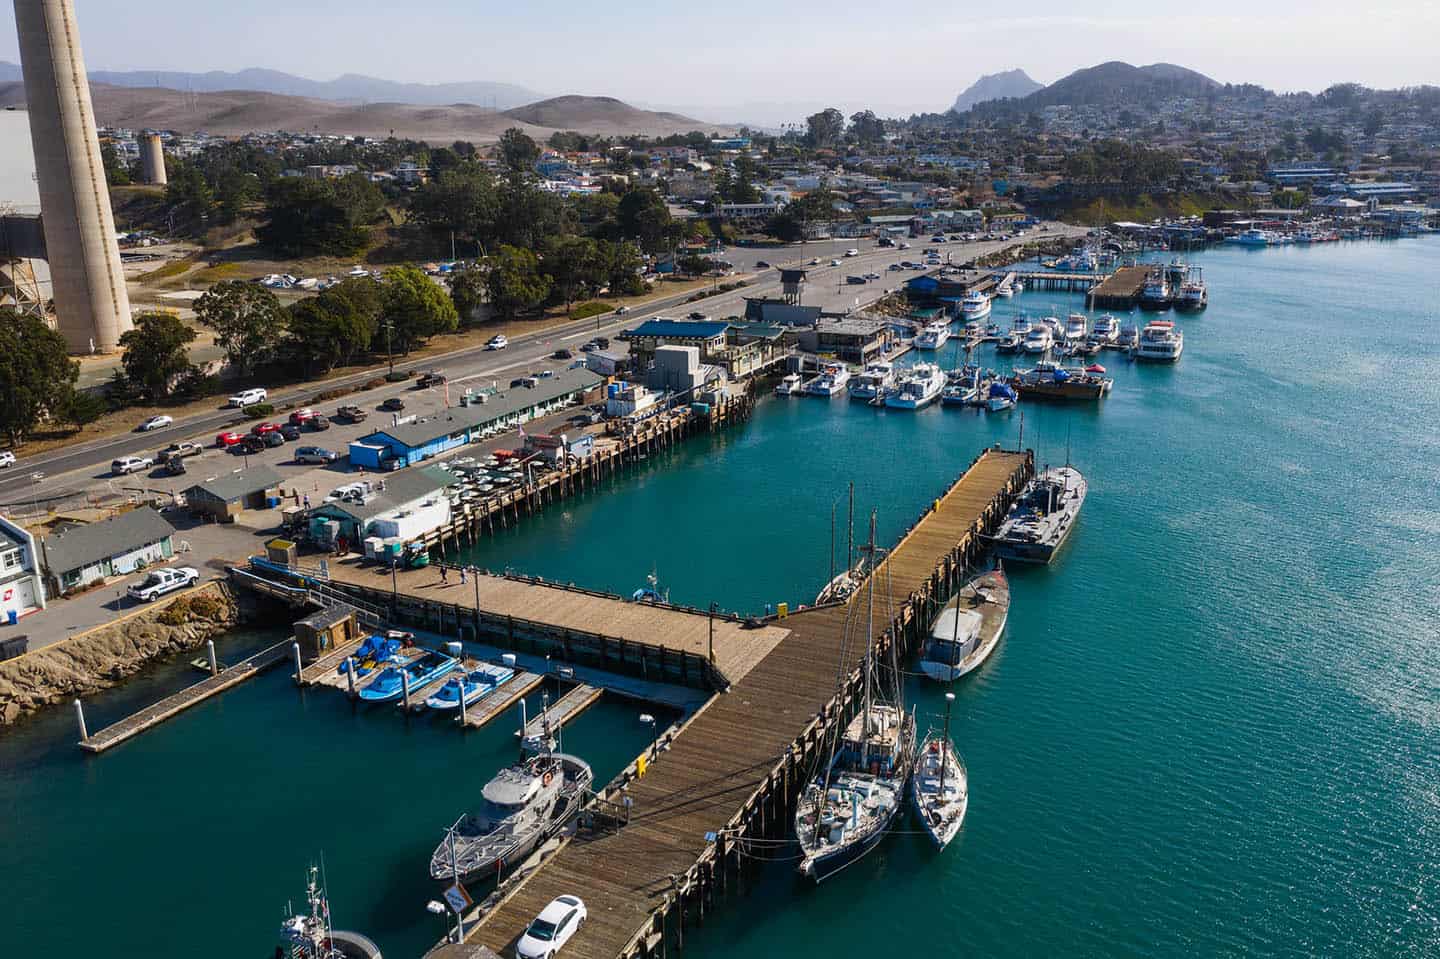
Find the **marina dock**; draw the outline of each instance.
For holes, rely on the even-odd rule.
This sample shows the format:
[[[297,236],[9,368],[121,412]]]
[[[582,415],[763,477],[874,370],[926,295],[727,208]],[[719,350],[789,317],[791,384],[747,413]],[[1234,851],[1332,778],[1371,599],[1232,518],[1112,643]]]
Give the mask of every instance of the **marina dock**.
[[[1087,292],[1087,307],[1091,309],[1118,309],[1129,310],[1135,307],[1151,267],[1142,265],[1120,267],[1116,272]]]
[[[479,729],[488,724],[540,685],[545,680],[542,675],[526,671],[519,673],[499,686],[494,691],[466,710],[465,723],[466,728]]]
[[[79,744],[82,749],[97,754],[112,748],[202,702],[253,677],[286,659],[292,642],[288,639],[263,650],[237,664],[227,667],[222,671],[138,711],[82,740]]]
[[[783,636],[722,695],[714,696],[677,731],[641,776],[634,764],[598,796],[586,825],[539,866],[506,883],[467,924],[466,943],[439,947],[430,955],[443,959],[469,954],[477,944],[504,955],[533,917],[557,894],[579,895],[588,905],[590,919],[565,950],[573,959],[602,959],[665,956],[670,945],[682,946],[687,923],[700,922],[721,895],[742,891],[770,847],[752,848],[751,840],[787,836],[794,803],[831,724],[844,721],[853,710],[860,680],[855,648],[844,654],[847,620],[864,591],[847,602],[806,610],[770,622]],[[931,618],[984,554],[983,534],[993,529],[1033,470],[1033,455],[989,449],[920,517],[876,571],[877,623],[889,623],[885,637],[910,649],[923,639]],[[627,824],[605,821],[623,802],[629,811]],[[848,677],[842,692],[836,693],[836,675]]]
[[[554,703],[548,706],[543,714],[530,719],[522,731],[517,731],[517,735],[524,741],[539,741],[544,734],[547,723],[551,731],[557,731],[582,714],[601,697],[603,690],[586,684],[579,684],[564,694]]]

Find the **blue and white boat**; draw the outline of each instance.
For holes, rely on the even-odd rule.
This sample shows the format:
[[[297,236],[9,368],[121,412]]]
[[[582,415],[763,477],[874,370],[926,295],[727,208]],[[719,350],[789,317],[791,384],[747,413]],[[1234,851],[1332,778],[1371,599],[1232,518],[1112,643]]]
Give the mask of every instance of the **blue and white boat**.
[[[369,683],[358,691],[361,701],[381,703],[399,700],[404,694],[407,675],[409,689],[413,691],[453,671],[458,665],[458,659],[435,651],[425,651],[421,656],[402,664],[387,666]]]
[[[1235,236],[1228,237],[1227,242],[1246,246],[1261,247],[1269,245],[1270,237],[1266,232],[1257,228],[1251,228]]]
[[[500,685],[514,677],[516,671],[510,667],[482,664],[475,668],[450,678],[436,693],[426,698],[425,705],[431,709],[439,711],[452,711],[458,709],[463,695],[463,703],[468,707],[491,693]]]
[[[998,381],[991,383],[985,403],[988,412],[1000,412],[1012,409],[1015,407],[1018,396],[1015,390],[1007,384]]]

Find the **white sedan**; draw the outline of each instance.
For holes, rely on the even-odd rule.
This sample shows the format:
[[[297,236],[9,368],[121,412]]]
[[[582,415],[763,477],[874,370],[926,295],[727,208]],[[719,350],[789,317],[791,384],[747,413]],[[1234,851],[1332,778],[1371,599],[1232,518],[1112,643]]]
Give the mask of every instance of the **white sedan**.
[[[486,348],[489,350],[498,350],[505,349],[508,345],[508,339],[503,335],[498,334],[487,341]]]
[[[518,959],[550,959],[570,940],[583,924],[587,916],[587,910],[582,900],[575,896],[563,895],[553,900],[531,923],[515,945],[515,952]]]
[[[0,451],[0,468],[7,468],[14,465],[17,462],[15,454],[10,450]]]
[[[138,431],[147,432],[167,427],[173,425],[174,421],[173,417],[164,414],[153,416],[140,424]]]

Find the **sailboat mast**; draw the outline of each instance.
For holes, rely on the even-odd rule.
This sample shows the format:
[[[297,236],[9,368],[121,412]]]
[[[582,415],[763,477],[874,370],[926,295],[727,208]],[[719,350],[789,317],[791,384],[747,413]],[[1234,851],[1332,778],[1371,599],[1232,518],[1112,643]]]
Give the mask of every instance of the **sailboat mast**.
[[[872,509],[868,550],[869,555],[868,572],[867,637],[864,670],[864,687],[862,711],[861,740],[861,769],[868,769],[869,733],[872,702],[872,677],[874,664],[873,653],[873,626],[875,563],[875,514]]]
[[[853,535],[854,509],[854,484],[852,480],[849,484],[849,500],[847,526],[847,559],[845,568],[848,573],[854,566],[853,554],[854,550]]]
[[[955,699],[955,694],[948,691],[945,695],[946,701],[946,708],[943,740],[941,744],[942,754],[942,761],[938,795],[939,801],[944,803],[944,793],[950,747],[949,729],[950,725],[951,707]]]
[[[835,528],[837,504],[832,502],[831,520],[830,529],[830,547],[829,551],[830,569],[830,576],[826,583],[834,584],[835,578],[835,546],[836,532]]]

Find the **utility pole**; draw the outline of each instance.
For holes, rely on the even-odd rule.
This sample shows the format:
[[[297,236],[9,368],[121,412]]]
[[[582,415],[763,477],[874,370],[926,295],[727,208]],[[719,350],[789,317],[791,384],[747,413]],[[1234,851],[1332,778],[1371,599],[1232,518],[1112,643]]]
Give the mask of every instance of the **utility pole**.
[[[386,339],[387,357],[390,377],[393,377],[395,370],[394,371],[393,353],[391,343],[391,336],[393,328],[393,321],[387,318],[383,324],[386,334]]]

